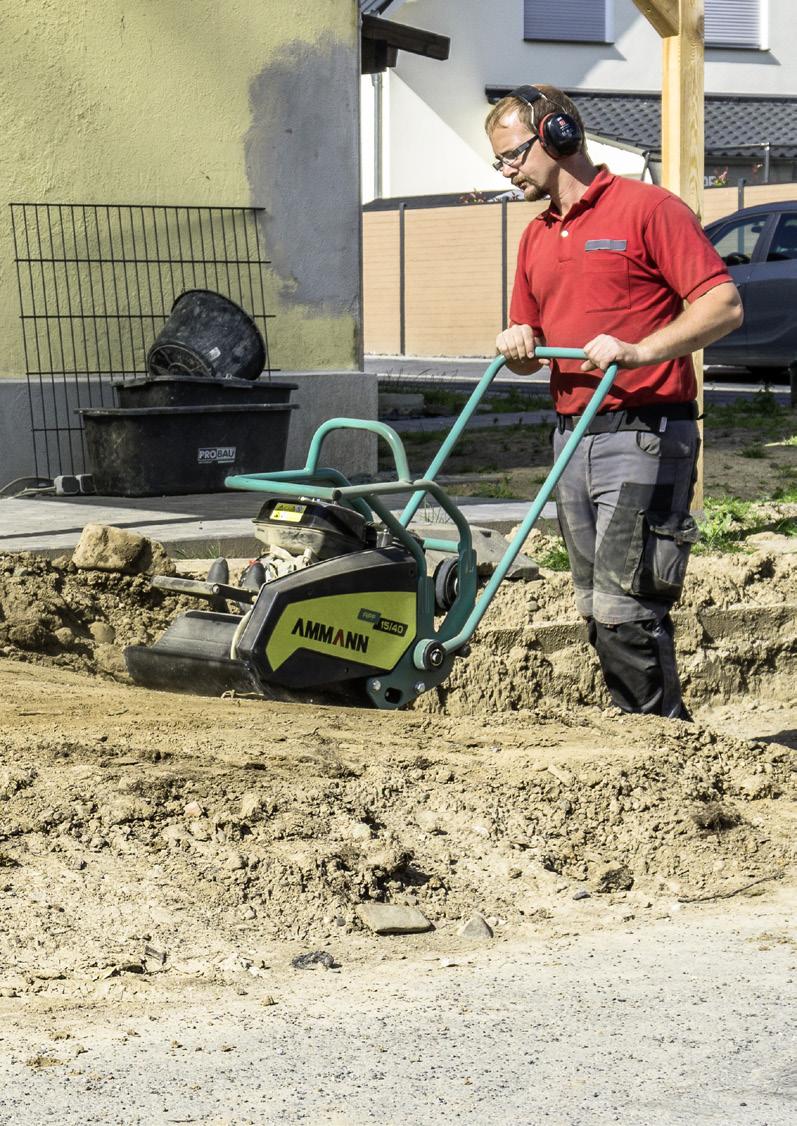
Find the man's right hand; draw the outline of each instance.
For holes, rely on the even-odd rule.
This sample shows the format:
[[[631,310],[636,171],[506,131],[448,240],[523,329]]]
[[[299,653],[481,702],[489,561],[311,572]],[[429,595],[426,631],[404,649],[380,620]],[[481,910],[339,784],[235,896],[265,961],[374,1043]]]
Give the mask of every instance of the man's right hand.
[[[499,354],[503,355],[510,370],[517,374],[533,374],[542,366],[540,361],[535,357],[535,345],[543,345],[543,339],[535,337],[532,327],[528,325],[512,325],[496,337],[496,348]]]

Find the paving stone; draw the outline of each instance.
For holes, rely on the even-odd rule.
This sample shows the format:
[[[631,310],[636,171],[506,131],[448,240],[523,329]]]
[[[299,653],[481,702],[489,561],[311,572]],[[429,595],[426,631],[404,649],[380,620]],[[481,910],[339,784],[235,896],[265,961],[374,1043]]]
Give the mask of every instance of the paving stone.
[[[478,572],[480,576],[486,577],[492,574],[501,560],[508,545],[507,539],[496,530],[472,525],[471,530],[473,548],[476,554]],[[409,530],[423,538],[433,538],[457,542],[459,534],[454,524],[417,523],[412,522]],[[536,562],[521,552],[516,558],[508,572],[507,579],[532,581],[539,578],[539,568]],[[426,551],[429,574],[433,573],[439,562],[451,556],[447,553],[433,551]]]
[[[358,906],[357,912],[361,920],[370,930],[379,935],[419,933],[432,929],[432,925],[417,908],[395,904],[363,903]]]

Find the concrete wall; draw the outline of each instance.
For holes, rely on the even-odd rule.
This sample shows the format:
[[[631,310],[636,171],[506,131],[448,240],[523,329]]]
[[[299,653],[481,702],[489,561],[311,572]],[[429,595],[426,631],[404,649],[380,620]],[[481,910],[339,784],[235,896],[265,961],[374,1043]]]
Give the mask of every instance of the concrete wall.
[[[433,192],[502,191],[503,178],[490,167],[483,124],[488,108],[484,93],[485,85],[549,82],[563,88],[661,91],[661,39],[630,0],[612,0],[614,23],[613,43],[599,44],[523,41],[523,0],[407,0],[390,8],[388,18],[452,37],[449,61],[436,62],[401,52],[395,72],[389,75],[385,114],[385,161],[389,182],[382,195],[415,195]],[[706,91],[715,93],[797,94],[797,23],[794,19],[794,0],[768,0],[769,21],[768,50],[707,49],[705,69]],[[364,135],[363,166],[368,169],[373,160],[371,133]],[[362,88],[364,106],[373,98],[370,86]],[[613,170],[623,173],[633,170],[610,161]]]
[[[16,0],[0,7],[3,66],[0,75],[0,131],[4,144],[0,173],[0,375],[24,373],[9,205],[10,201],[258,206],[265,208],[264,243],[272,264],[266,277],[272,363],[283,370],[360,367],[359,108],[359,11],[355,0],[313,0],[312,5],[280,0],[258,3],[240,0]]]

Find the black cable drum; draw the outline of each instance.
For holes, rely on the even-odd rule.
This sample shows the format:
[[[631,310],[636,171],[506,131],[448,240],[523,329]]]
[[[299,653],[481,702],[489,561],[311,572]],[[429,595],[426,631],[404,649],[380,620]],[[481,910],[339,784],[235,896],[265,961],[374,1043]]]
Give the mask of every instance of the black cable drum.
[[[266,352],[263,338],[253,319],[233,301],[214,291],[196,289],[183,292],[175,300],[169,317],[147,354],[147,369],[152,376],[187,375],[219,379],[257,379],[265,366]]]

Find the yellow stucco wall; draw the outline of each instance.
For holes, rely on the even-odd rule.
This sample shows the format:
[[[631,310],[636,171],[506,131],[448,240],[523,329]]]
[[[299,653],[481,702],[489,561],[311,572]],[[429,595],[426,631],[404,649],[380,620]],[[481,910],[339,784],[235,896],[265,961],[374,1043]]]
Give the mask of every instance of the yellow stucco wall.
[[[9,0],[0,7],[2,159],[0,163],[0,374],[20,375],[24,370],[9,205],[11,201],[265,206],[265,250],[272,263],[267,278],[267,309],[276,315],[269,328],[272,362],[282,369],[357,367],[360,340],[358,109],[359,12],[355,0],[268,0]]]

